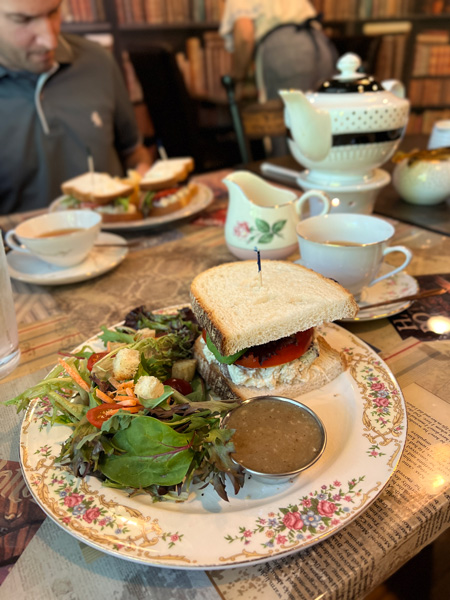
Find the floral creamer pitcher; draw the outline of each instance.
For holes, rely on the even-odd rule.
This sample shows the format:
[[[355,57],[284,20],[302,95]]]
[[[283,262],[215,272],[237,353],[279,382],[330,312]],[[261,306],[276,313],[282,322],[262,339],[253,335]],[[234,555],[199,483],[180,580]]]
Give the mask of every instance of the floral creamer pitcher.
[[[296,227],[301,218],[303,205],[311,197],[318,198],[322,201],[324,206],[320,214],[327,214],[330,209],[330,199],[324,192],[317,190],[310,190],[299,197],[296,193],[269,184],[258,176],[246,171],[237,171],[224,178],[224,182],[229,192],[229,203],[225,227],[225,237],[227,246],[230,252],[240,259],[251,259],[255,257],[254,247],[258,248],[263,259],[284,259],[298,250]]]

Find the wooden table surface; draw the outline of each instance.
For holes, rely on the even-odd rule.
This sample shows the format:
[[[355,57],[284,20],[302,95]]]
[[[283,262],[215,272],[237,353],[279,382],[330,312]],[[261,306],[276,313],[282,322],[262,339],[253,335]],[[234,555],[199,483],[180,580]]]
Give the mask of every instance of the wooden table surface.
[[[84,586],[89,585],[90,597],[105,598],[160,597],[175,599],[214,600],[315,598],[356,600],[363,597],[440,534],[449,525],[450,503],[450,461],[441,459],[450,449],[450,382],[448,334],[437,334],[426,340],[422,337],[431,314],[401,314],[401,325],[385,318],[366,322],[344,323],[344,327],[377,349],[394,373],[405,396],[410,424],[405,452],[397,470],[382,493],[366,512],[332,537],[286,559],[272,561],[266,564],[219,571],[201,572],[154,568],[126,562],[91,549],[60,529],[51,521],[28,510],[27,514],[33,516],[34,529],[21,521],[19,529],[28,528],[21,542],[15,537],[14,552],[5,539],[12,522],[4,523],[4,551],[0,564],[0,599],[15,597],[50,598],[83,597]],[[223,228],[227,204],[226,192],[221,180],[225,172],[204,175],[200,179],[214,190],[216,199],[210,208],[190,222],[176,222],[156,230],[124,235],[127,239],[140,239],[142,244],[130,251],[124,262],[103,276],[75,284],[50,287],[14,281],[15,304],[20,328],[22,362],[18,369],[0,383],[0,398],[6,400],[40,379],[56,361],[58,350],[70,349],[99,331],[100,324],[111,325],[121,320],[130,309],[143,304],[152,309],[188,302],[190,283],[195,275],[208,268],[234,259],[225,245]],[[403,222],[394,222],[396,233],[393,242],[407,245],[414,253],[407,271],[410,276],[443,274],[450,280],[450,239],[446,235]],[[0,443],[1,475],[5,481],[20,477],[18,463],[20,420],[11,406],[0,420]],[[13,501],[25,507],[30,501],[22,483],[1,488],[7,501],[11,502],[20,484],[21,496]],[[12,215],[0,219],[0,225],[8,229],[26,215]],[[448,305],[441,304],[439,317],[449,320]],[[387,538],[382,543],[374,525],[381,528]]]

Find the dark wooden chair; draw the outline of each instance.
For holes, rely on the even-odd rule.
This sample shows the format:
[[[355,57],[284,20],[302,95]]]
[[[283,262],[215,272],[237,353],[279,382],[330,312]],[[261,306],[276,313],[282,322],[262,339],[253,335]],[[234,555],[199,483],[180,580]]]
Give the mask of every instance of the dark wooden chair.
[[[222,77],[222,83],[226,90],[231,115],[242,162],[247,163],[253,160],[264,158],[265,151],[263,144],[263,139],[278,137],[287,135],[287,130],[284,120],[284,106],[281,99],[271,100],[264,103],[237,103],[234,92],[234,82],[228,74]]]

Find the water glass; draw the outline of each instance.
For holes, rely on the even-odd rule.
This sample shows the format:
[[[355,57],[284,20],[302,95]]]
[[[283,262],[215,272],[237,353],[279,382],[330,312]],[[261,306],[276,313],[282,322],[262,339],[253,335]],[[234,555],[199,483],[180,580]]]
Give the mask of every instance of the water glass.
[[[11,373],[18,364],[20,360],[20,355],[17,325],[10,279],[6,259],[4,247],[0,236],[0,379]]]

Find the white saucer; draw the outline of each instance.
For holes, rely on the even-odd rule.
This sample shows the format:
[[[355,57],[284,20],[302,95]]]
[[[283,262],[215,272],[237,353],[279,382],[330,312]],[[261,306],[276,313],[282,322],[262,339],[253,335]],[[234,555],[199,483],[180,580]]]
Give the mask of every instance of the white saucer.
[[[307,169],[298,173],[297,178],[297,183],[302,187],[313,190],[315,186],[324,191],[337,193],[342,192],[361,192],[380,188],[386,186],[391,180],[391,176],[386,170],[376,168],[368,175],[363,176],[358,180],[349,182],[347,179],[340,179],[334,174],[321,174],[321,177]]]
[[[12,250],[6,255],[10,277],[21,281],[41,285],[60,285],[74,283],[96,277],[112,269],[122,262],[129,250],[125,245],[123,248],[115,247],[94,247],[86,259],[81,263],[72,267],[64,268],[46,263],[31,255]],[[122,237],[115,234],[100,232],[97,243],[102,244],[126,244],[126,240]]]
[[[411,301],[397,302],[393,302],[399,298],[419,292],[419,286],[415,278],[402,271],[377,283],[370,287],[363,288],[359,302],[360,309],[356,317],[352,319],[343,319],[343,321],[366,321],[384,318],[397,314],[408,308],[412,303]],[[364,309],[364,305],[367,305],[392,299],[393,303],[383,306],[370,309]],[[381,274],[387,268],[384,264],[380,272]]]

